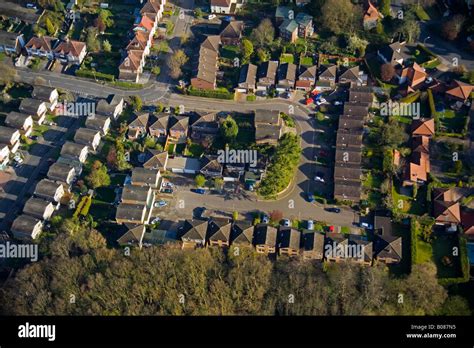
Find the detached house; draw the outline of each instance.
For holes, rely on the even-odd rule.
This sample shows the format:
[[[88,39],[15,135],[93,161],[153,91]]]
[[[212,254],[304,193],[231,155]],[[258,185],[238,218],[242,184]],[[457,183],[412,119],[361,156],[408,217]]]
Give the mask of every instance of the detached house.
[[[297,15],[295,19],[298,25],[298,36],[302,38],[305,38],[309,36],[313,35],[313,17],[305,13],[302,13],[302,12]]]
[[[179,233],[181,237],[182,243],[182,248],[185,249],[190,248],[203,247],[206,245],[207,225],[207,221],[201,220],[186,220],[183,226],[179,229]]]
[[[144,160],[143,163],[143,167],[149,169],[158,169],[162,172],[167,171],[168,153],[167,151],[160,151],[156,150],[148,149],[145,154]]]
[[[8,113],[5,120],[5,124],[8,126],[19,130],[21,134],[26,136],[27,137],[30,135],[33,129],[33,118],[29,115],[13,111],[9,113]]]
[[[21,54],[21,52],[25,45],[24,37],[23,34],[20,34],[12,32],[0,31],[0,52],[3,52],[8,55],[14,54],[17,55]]]
[[[217,157],[208,155],[203,157],[201,166],[200,173],[206,177],[210,177],[212,178],[217,177],[221,177],[222,176],[223,168],[223,164],[218,161]]]
[[[277,238],[277,229],[267,224],[256,224],[254,232],[254,237],[253,242],[255,246],[257,253],[268,254],[273,254],[276,252]]]
[[[74,142],[68,141],[66,141],[62,147],[60,152],[61,156],[74,160],[78,160],[80,163],[84,163],[86,161],[88,154],[89,150],[87,145],[79,144]]]
[[[231,227],[232,225],[228,218],[222,218],[212,217],[208,223],[207,232],[209,246],[228,247],[230,246],[231,234]]]
[[[303,259],[308,260],[323,260],[324,256],[324,235],[316,232],[312,233],[305,233],[303,236],[303,246],[302,253]]]
[[[435,188],[433,191],[433,215],[435,219],[437,225],[452,225],[456,226],[461,224],[461,209],[459,201],[462,199],[462,195],[457,192],[455,188]]]
[[[367,8],[364,14],[363,21],[363,25],[365,30],[370,30],[376,27],[379,20],[384,17],[379,13],[379,12],[376,7],[372,4],[370,0],[368,0],[367,3]]]
[[[258,69],[257,74],[258,78],[256,88],[257,86],[257,91],[264,91],[266,92],[275,85],[276,79],[276,75],[278,67],[278,61],[268,61],[261,64]]]
[[[169,136],[169,141],[173,143],[180,144],[186,142],[189,124],[189,116],[172,116],[170,119]]]
[[[405,95],[413,92],[417,89],[424,83],[428,75],[425,71],[425,69],[419,66],[415,61],[411,66],[404,68],[401,73],[399,79],[399,84],[407,84],[403,91]]]
[[[221,25],[222,29],[220,35],[221,41],[223,45],[239,45],[241,40],[244,27],[244,21],[226,21],[224,20]]]
[[[315,64],[314,66],[303,68],[302,72],[299,74],[298,79],[295,84],[296,91],[297,90],[302,90],[307,92],[312,90],[314,85],[316,81],[317,70],[317,66]]]
[[[128,129],[127,138],[130,140],[135,140],[144,136],[147,134],[147,129],[149,118],[150,117],[149,113],[144,113],[136,115],[135,119],[130,123],[129,122]]]
[[[388,63],[395,67],[403,67],[408,56],[405,52],[406,48],[406,42],[393,42],[392,44],[385,46],[377,52],[378,55],[384,63]]]
[[[66,39],[68,40],[60,42],[54,50],[55,55],[59,58],[60,61],[65,62],[72,64],[81,64],[87,53],[86,44],[82,42]]]
[[[454,80],[449,86],[446,92],[446,97],[452,100],[456,101],[465,102],[469,99],[471,94],[474,89],[474,86],[463,82],[462,81]]]
[[[48,201],[59,203],[65,192],[62,184],[46,179],[41,179],[37,184],[34,193],[34,195],[40,198],[44,199]]]
[[[58,102],[59,94],[57,89],[55,88],[44,86],[35,86],[32,93],[32,97],[34,98],[48,103],[49,109],[51,111],[53,111],[56,106]]]
[[[131,49],[127,51],[127,55],[120,65],[119,68],[119,80],[127,80],[132,81],[136,83],[139,81],[140,74],[143,72],[143,68],[145,63],[145,51],[141,50]]]
[[[320,65],[318,79],[316,83],[316,90],[321,91],[333,89],[336,83],[337,66],[335,65],[322,65],[321,67]]]
[[[66,183],[67,185],[71,185],[75,178],[76,174],[75,168],[71,166],[66,164],[60,163],[55,163],[50,166],[50,167],[48,171],[47,176],[50,180],[62,182]]]
[[[56,42],[55,38],[48,36],[44,36],[40,37],[34,36],[28,42],[25,47],[29,56],[37,56],[46,58],[51,60],[54,59],[54,55],[53,48]]]
[[[206,142],[210,143],[217,135],[219,132],[219,123],[217,120],[217,114],[213,112],[211,113],[198,114],[198,118],[191,126],[191,133],[190,137],[195,141],[197,141],[201,143]]]
[[[143,238],[145,234],[146,229],[145,225],[139,224],[141,225],[129,224],[125,223],[124,225],[126,229],[125,233],[117,239],[117,243],[121,246],[138,246],[140,250],[143,245]]]
[[[86,145],[95,152],[101,141],[101,135],[100,131],[87,128],[79,128],[76,132],[74,138],[74,142],[81,145]]]
[[[387,264],[395,264],[400,262],[402,258],[402,238],[398,236],[392,235],[392,223],[390,217],[376,215],[374,219],[374,233],[375,231],[374,249],[375,259],[379,262]]]
[[[275,110],[267,110],[257,109],[255,112],[254,124],[255,126],[255,138],[257,144],[267,144],[276,145],[282,134],[282,130],[283,122],[280,116],[279,111]]]
[[[10,153],[16,153],[20,145],[20,131],[17,129],[6,127],[0,126],[0,144],[4,144],[8,145]]]
[[[32,116],[35,121],[40,125],[42,124],[45,118],[47,110],[47,105],[45,101],[30,98],[26,98],[21,101],[19,108],[21,112]]]
[[[23,209],[23,213],[42,220],[49,220],[54,212],[55,210],[55,205],[50,201],[39,198],[31,197],[33,198],[28,199],[25,204]]]
[[[421,136],[430,137],[434,136],[435,132],[435,123],[433,118],[429,119],[424,119],[414,120],[412,123],[411,128],[411,132],[412,136]]]
[[[90,129],[96,130],[100,131],[102,135],[106,135],[108,133],[110,126],[111,121],[109,117],[108,116],[98,115],[97,114],[92,117],[87,117],[85,122],[85,126]]]
[[[294,89],[296,80],[296,65],[291,63],[284,63],[279,66],[277,74],[278,76],[278,82],[276,86],[276,91],[281,92],[290,91]]]
[[[367,80],[366,79],[367,76],[362,73],[359,69],[359,66],[355,66],[350,68],[346,68],[339,77],[338,82],[341,84],[346,84],[352,87],[353,86],[360,86],[365,85]]]
[[[43,222],[41,220],[25,214],[21,214],[13,222],[11,229],[12,235],[13,233],[14,238],[22,240],[33,240],[37,238],[42,231],[43,226]]]
[[[252,64],[246,64],[241,67],[238,83],[235,89],[236,92],[247,93],[253,93],[256,88],[256,82],[257,66]]]
[[[286,19],[280,24],[279,29],[280,37],[284,40],[289,42],[292,43],[296,42],[296,41],[298,37],[298,23],[293,19]]]

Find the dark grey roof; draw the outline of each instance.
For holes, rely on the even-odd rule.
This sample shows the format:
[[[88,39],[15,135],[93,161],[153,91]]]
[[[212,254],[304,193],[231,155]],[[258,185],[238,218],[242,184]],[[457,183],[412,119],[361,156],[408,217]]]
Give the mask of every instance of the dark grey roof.
[[[301,232],[293,228],[280,226],[278,233],[278,244],[279,248],[289,248],[297,250],[300,248],[301,240]]]
[[[144,212],[146,210],[146,206],[145,205],[133,204],[129,204],[121,203],[117,208],[116,215],[116,219],[119,220],[124,220],[135,221],[139,223],[141,223]]]
[[[269,61],[263,63],[259,66],[257,74],[258,74],[258,77],[259,83],[264,82],[259,80],[263,79],[268,79],[271,84],[275,83],[277,68],[278,70],[278,61]]]
[[[26,98],[21,101],[19,108],[20,111],[30,114],[35,114],[40,106],[40,105],[44,103],[45,102],[37,99],[30,98]]]
[[[314,251],[323,253],[324,249],[324,235],[316,232],[312,233],[307,233],[303,235],[303,241],[304,251]]]
[[[10,141],[12,137],[15,133],[19,132],[18,130],[10,127],[6,127],[0,126],[0,143],[10,143]]]
[[[136,167],[132,169],[132,173],[131,180],[132,184],[139,183],[144,183],[148,185],[154,185],[157,181],[157,177],[159,177],[159,169],[149,169],[138,167]]]
[[[273,124],[277,125],[279,124],[280,116],[280,112],[277,110],[255,109],[255,118],[254,120],[255,124],[260,123],[269,124]]]
[[[163,129],[167,130],[170,118],[170,115],[166,113],[160,113],[156,115],[156,121],[150,125],[150,128],[159,129]]]
[[[255,225],[254,236],[254,245],[267,245],[271,247],[275,247],[277,242],[277,229],[267,224],[262,224]]]
[[[287,80],[294,81],[296,78],[296,65],[291,63],[284,63],[280,65],[278,69],[278,81]]]
[[[120,237],[116,240],[120,245],[139,244],[142,242],[145,232],[145,226],[143,225],[125,224],[125,225],[127,229],[125,233]]]
[[[402,238],[397,236],[389,235],[376,235],[374,245],[375,243],[375,252],[377,258],[391,258],[400,261],[402,258]]]
[[[17,232],[31,235],[31,232],[32,234],[34,228],[41,220],[25,214],[22,214],[17,217],[13,222],[11,229],[12,231],[16,231]]]
[[[330,78],[335,78],[337,73],[337,66],[335,65],[322,65],[320,68],[320,70],[319,77]]]
[[[97,114],[93,117],[87,117],[86,119],[85,126],[92,129],[103,130],[108,119],[110,122],[110,118],[107,116],[101,115],[97,115]]]
[[[238,221],[233,223],[232,228],[232,243],[252,244],[253,239],[254,227],[253,225],[246,221]]]
[[[79,144],[74,142],[68,141],[66,141],[62,147],[61,150],[61,155],[64,156],[69,156],[71,157],[78,158],[83,150],[88,145]]]
[[[6,118],[5,120],[5,124],[11,127],[16,128],[18,129],[23,127],[27,119],[32,118],[30,115],[13,111],[9,113],[8,113]]]
[[[88,128],[78,128],[76,132],[74,137],[74,141],[79,144],[86,145],[91,145],[95,137],[101,133],[97,130],[95,130]]]
[[[317,74],[317,66],[315,65],[311,66],[303,69],[304,70],[300,73],[299,78],[315,79]]]
[[[44,101],[49,101],[50,96],[52,92],[56,90],[56,88],[46,86],[42,86],[36,85],[38,86],[35,86],[32,93],[32,97]]]
[[[231,232],[231,223],[229,219],[225,218],[212,217],[208,223],[207,235],[209,240],[214,241],[219,241],[230,242]]]
[[[40,195],[49,197],[53,198],[61,184],[55,182],[51,180],[45,179],[43,179],[37,183],[34,193],[36,195]]]
[[[69,165],[61,163],[55,163],[50,166],[50,167],[47,174],[47,177],[53,180],[57,180],[65,182],[69,173],[69,172],[74,168]]]
[[[183,226],[180,230],[181,238],[183,240],[205,240],[207,232],[207,221],[201,220],[186,220]]]
[[[42,217],[47,207],[52,204],[52,203],[43,199],[33,197],[29,199],[28,199],[25,204],[23,209],[23,213],[33,216]]]
[[[143,186],[125,185],[123,188],[121,197],[123,202],[124,201],[135,201],[140,203],[141,204],[146,204],[147,199],[149,194],[150,194],[151,188],[147,186]]]
[[[256,80],[257,66],[252,64],[247,64],[243,65],[240,71],[238,83],[239,85],[244,84],[248,86],[254,86],[256,82]]]

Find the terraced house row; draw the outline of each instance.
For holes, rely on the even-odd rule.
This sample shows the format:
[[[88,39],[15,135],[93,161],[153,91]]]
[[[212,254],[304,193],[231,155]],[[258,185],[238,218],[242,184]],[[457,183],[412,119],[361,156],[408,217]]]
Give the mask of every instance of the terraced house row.
[[[125,56],[119,67],[119,79],[138,82],[144,66],[146,57],[150,54],[150,50],[152,46],[153,40],[159,21],[162,17],[166,0],[147,0],[137,16],[130,34],[130,40],[125,49]]]

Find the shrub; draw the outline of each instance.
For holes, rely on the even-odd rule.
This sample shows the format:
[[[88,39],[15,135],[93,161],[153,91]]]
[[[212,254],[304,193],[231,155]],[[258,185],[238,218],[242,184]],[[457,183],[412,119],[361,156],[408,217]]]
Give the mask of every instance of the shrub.
[[[80,69],[79,69],[75,72],[76,76],[81,77],[90,78],[107,81],[112,82],[115,80],[115,77],[112,75],[94,71],[82,68]]]
[[[210,98],[225,99],[231,100],[234,99],[234,93],[232,93],[225,89],[207,90],[195,88],[191,86],[191,87],[188,88],[188,94],[192,96],[206,97]]]

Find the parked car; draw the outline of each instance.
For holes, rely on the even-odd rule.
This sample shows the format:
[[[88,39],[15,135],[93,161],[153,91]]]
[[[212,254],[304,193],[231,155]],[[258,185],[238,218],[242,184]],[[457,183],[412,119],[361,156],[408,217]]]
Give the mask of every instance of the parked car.
[[[157,223],[161,221],[161,218],[159,217],[154,218],[151,222],[151,224],[153,224]]]
[[[335,100],[333,104],[336,106],[339,106],[343,104],[343,102],[336,100],[336,102]]]
[[[291,225],[291,223],[289,219],[283,219],[282,222],[283,226],[288,227],[292,226]]]
[[[360,226],[367,229],[373,229],[373,226],[370,224],[365,222],[361,222],[363,223],[360,223]]]
[[[324,178],[323,178],[319,176],[315,176],[314,180],[319,182],[323,183],[325,182]]]
[[[201,188],[197,188],[199,189],[195,189],[195,192],[199,194],[205,194],[205,189]]]
[[[328,207],[330,208],[325,208],[326,211],[336,213],[340,213],[341,209],[336,207]]]
[[[155,208],[160,208],[165,206],[169,203],[165,202],[167,201],[161,200],[154,203],[154,205]]]
[[[310,230],[314,230],[314,224],[313,220],[308,220],[307,223],[307,229]]]
[[[313,194],[308,194],[308,202],[313,203],[315,202],[315,199]]]
[[[426,78],[425,83],[428,84],[432,83],[433,79],[430,75],[429,77]]]
[[[167,193],[169,194],[173,193],[173,189],[168,187],[164,188],[160,191],[163,193]]]
[[[216,15],[215,14],[212,14],[208,15],[207,19],[210,20],[212,20],[216,18]]]
[[[270,220],[268,215],[264,213],[262,213],[261,218],[261,222],[264,223],[269,223],[269,219]]]
[[[171,109],[169,106],[165,108],[164,111],[166,113],[171,113]]]

